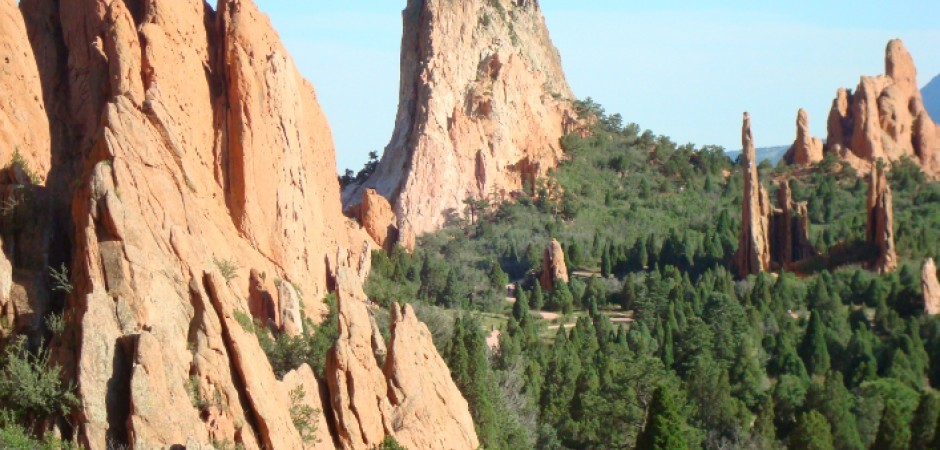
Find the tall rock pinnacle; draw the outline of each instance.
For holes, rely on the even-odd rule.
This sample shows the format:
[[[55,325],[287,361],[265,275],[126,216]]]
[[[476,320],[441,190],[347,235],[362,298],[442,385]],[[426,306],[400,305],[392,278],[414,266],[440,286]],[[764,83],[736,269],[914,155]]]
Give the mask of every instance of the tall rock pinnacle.
[[[822,161],[823,157],[823,144],[820,139],[812,136],[810,132],[809,117],[807,112],[801,108],[798,113],[796,122],[797,132],[796,139],[784,157],[785,161],[789,164],[806,165]]]
[[[408,248],[416,235],[439,229],[451,214],[463,214],[464,200],[509,195],[557,165],[562,155],[559,140],[573,123],[571,101],[573,95],[565,79],[558,52],[552,45],[538,2],[506,0],[471,0],[456,2],[445,0],[410,0],[403,13],[404,31],[402,41],[400,98],[394,133],[374,174],[362,185],[348,186],[343,196],[345,206],[352,209],[361,202],[364,189],[371,188],[392,201],[402,242]]]
[[[872,269],[879,273],[886,273],[894,271],[898,265],[898,259],[895,246],[893,227],[893,203],[891,189],[886,176],[885,170],[881,164],[876,164],[869,176],[869,186],[867,198],[867,218],[866,235],[868,243],[877,250],[877,259],[873,262]]]
[[[736,259],[740,276],[745,276],[769,270],[770,266],[769,224],[767,218],[770,212],[769,198],[767,193],[760,183],[756,161],[756,152],[751,129],[751,121],[748,113],[744,113],[742,132],[743,151],[741,161],[744,178],[744,196],[742,202],[742,227]]]

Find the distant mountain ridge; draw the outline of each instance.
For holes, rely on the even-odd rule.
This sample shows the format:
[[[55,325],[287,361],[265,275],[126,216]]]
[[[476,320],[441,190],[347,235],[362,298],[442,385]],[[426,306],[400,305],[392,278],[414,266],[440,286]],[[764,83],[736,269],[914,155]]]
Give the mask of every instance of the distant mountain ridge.
[[[782,159],[791,146],[789,145],[784,145],[780,146],[776,146],[759,148],[756,149],[756,159],[759,163],[765,161],[765,160],[775,165]],[[727,156],[734,162],[741,155],[742,151],[740,149],[735,151],[727,152]]]
[[[940,122],[940,75],[935,76],[921,91],[925,108],[931,117],[936,122]]]

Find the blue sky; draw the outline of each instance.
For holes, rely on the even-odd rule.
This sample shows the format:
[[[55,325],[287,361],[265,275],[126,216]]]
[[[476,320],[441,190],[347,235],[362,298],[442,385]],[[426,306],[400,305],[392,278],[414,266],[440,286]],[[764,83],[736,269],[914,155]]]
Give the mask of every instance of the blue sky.
[[[540,0],[554,42],[560,51],[569,82],[578,98],[590,96],[610,111],[681,143],[718,144],[732,150],[740,147],[740,118],[742,111],[751,111],[757,146],[787,145],[794,139],[797,108],[804,107],[809,111],[813,133],[824,137],[826,117],[837,87],[856,87],[859,76],[883,73],[883,49],[890,38],[901,37],[916,60],[921,87],[940,71],[940,1],[807,1],[724,1]],[[400,12],[406,0],[357,0],[331,1],[256,0],[262,10],[268,13],[303,74],[313,82],[331,125],[336,143],[339,170],[362,167],[370,150],[382,151],[391,134],[397,107],[401,26]]]

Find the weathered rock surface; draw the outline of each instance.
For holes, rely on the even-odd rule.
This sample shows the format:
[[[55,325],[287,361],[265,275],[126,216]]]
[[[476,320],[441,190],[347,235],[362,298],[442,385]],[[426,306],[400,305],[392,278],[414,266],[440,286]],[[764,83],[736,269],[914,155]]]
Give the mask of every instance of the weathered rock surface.
[[[392,423],[396,439],[408,449],[475,449],[480,446],[467,403],[453,381],[448,367],[435,349],[431,334],[426,325],[418,320],[414,310],[410,305],[400,306],[396,304],[392,306],[391,337],[384,369],[389,385],[389,400],[394,408]]]
[[[3,94],[0,104],[0,166],[5,166],[11,162],[15,153],[27,165],[40,182],[44,181],[51,167],[50,136],[49,123],[42,96],[42,87],[35,57],[27,37],[26,27],[22,16],[13,0],[1,0],[0,5],[0,61],[3,61],[3,69],[0,73],[0,90]]]
[[[397,241],[398,236],[395,215],[390,204],[386,198],[379,194],[373,189],[366,189],[363,195],[361,204],[359,208],[359,221],[365,230],[378,246],[390,251]]]
[[[742,203],[742,228],[740,236],[738,252],[735,259],[741,277],[769,270],[771,261],[769,235],[769,224],[768,219],[771,208],[768,194],[759,181],[756,159],[756,151],[751,128],[750,114],[745,113],[743,118],[742,137],[743,150],[741,159],[741,163],[744,176],[744,195]]]
[[[885,60],[885,75],[874,77],[863,76],[855,92],[840,88],[831,108],[829,119],[828,151],[841,156],[851,165],[863,173],[868,173],[879,159],[891,164],[906,157],[920,164],[924,171],[933,178],[940,178],[940,133],[923,104],[921,94],[917,87],[916,70],[913,59],[900,40],[892,40],[887,44]]]
[[[370,268],[371,237],[342,215],[331,134],[311,86],[300,75],[269,22],[251,0],[219,0],[217,11],[201,0],[22,0],[19,13],[9,0],[0,0],[0,49],[7,57],[0,84],[10,94],[0,105],[0,152],[15,149],[44,185],[33,183],[21,164],[0,171],[0,245],[0,312],[23,334],[40,336],[45,314],[64,305],[67,325],[57,357],[76,386],[81,403],[71,420],[79,443],[88,448],[213,448],[220,445],[248,448],[365,448],[400,430],[400,441],[412,448],[446,447],[475,449],[477,442],[467,408],[421,324],[402,311],[395,355],[388,355],[361,288]],[[318,320],[325,309],[321,298],[338,288],[347,348],[368,347],[359,371],[333,368],[327,379],[342,379],[343,393],[352,397],[331,396],[306,365],[277,380],[255,333],[302,334],[304,319]],[[290,392],[303,385],[303,404],[317,410],[317,445],[305,437],[292,418]],[[53,293],[49,268],[68,260],[71,294]],[[444,398],[423,399],[413,386],[430,386]],[[397,360],[387,378],[378,360]],[[353,428],[363,430],[356,441],[342,433]],[[388,398],[393,378],[397,387],[393,404]],[[448,430],[449,436],[433,438],[437,430]],[[349,404],[353,414],[332,407]]]
[[[371,449],[389,434],[408,449],[476,449],[479,444],[467,404],[451,378],[449,370],[435,348],[427,327],[418,321],[412,308],[393,305],[390,343],[386,352],[362,292],[349,268],[339,267],[337,285],[340,336],[328,355],[326,372],[333,412],[336,418],[339,444],[346,449]]]
[[[298,407],[308,407],[314,418],[313,424],[308,425],[309,434],[304,441],[304,448],[312,450],[328,450],[335,449],[336,445],[330,433],[326,417],[329,412],[329,406],[323,402],[321,394],[325,388],[317,378],[309,365],[303,364],[299,368],[285,374],[281,383],[282,390],[285,396],[291,399],[291,406],[294,407],[294,398],[290,396],[302,393]]]
[[[348,187],[343,195],[347,208],[361,202],[365,189],[371,188],[392,201],[403,246],[413,247],[414,236],[440,228],[451,214],[463,214],[464,200],[508,195],[555,167],[563,155],[559,140],[573,125],[572,94],[563,73],[558,52],[551,43],[538,2],[472,0],[459,2],[444,0],[409,0],[404,12],[399,109],[392,138],[374,174],[365,183]]]
[[[884,169],[880,165],[876,165],[869,176],[869,186],[867,198],[867,219],[866,234],[867,242],[877,250],[877,258],[872,264],[872,270],[882,274],[894,271],[898,266],[898,260],[894,240],[893,208],[892,193]]]
[[[793,202],[792,193],[788,182],[784,181],[780,185],[777,194],[777,207],[771,211],[770,226],[771,245],[770,249],[772,262],[779,266],[784,267],[807,258],[816,256],[817,252],[809,241],[809,225],[808,206],[806,202]]]
[[[812,164],[823,160],[823,144],[821,139],[812,136],[810,132],[809,117],[807,112],[801,108],[798,113],[797,120],[797,133],[796,138],[793,144],[785,155],[784,160],[789,164],[794,164],[803,166]]]
[[[568,284],[569,278],[564,255],[564,251],[561,245],[557,240],[553,239],[550,244],[543,253],[542,272],[539,279],[543,289],[551,291],[557,281],[562,281]]]
[[[749,116],[746,112],[744,116],[743,135],[744,149],[741,162],[744,173],[744,195],[742,207],[742,227],[740,235],[739,249],[735,259],[741,277],[787,266],[793,263],[817,255],[816,251],[809,242],[809,226],[807,206],[805,202],[793,202],[789,182],[784,181],[777,192],[777,207],[772,205],[767,191],[760,182],[755,157],[755,147],[752,134]]]
[[[924,263],[922,270],[922,287],[924,303],[924,310],[926,315],[936,315],[940,314],[940,281],[938,281],[937,268],[933,258],[927,258]]]

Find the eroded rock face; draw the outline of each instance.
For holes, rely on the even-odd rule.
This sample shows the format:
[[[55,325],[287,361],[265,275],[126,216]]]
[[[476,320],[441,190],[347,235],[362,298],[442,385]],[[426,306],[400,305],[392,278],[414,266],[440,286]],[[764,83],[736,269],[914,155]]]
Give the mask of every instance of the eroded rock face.
[[[398,233],[395,216],[391,206],[387,199],[379,194],[373,189],[366,189],[363,195],[361,204],[359,208],[359,221],[365,230],[378,246],[390,251],[396,242],[398,237]]]
[[[789,164],[794,164],[803,166],[808,165],[822,161],[823,157],[823,144],[821,139],[812,136],[810,132],[809,117],[807,112],[801,108],[798,113],[796,125],[797,125],[797,134],[796,139],[793,144],[784,157],[785,161]]]
[[[555,167],[562,156],[559,140],[574,122],[571,104],[572,94],[563,74],[558,53],[551,42],[538,3],[505,0],[487,1],[410,0],[404,12],[404,35],[402,40],[400,100],[395,130],[375,173],[361,186],[348,186],[343,195],[347,207],[361,203],[365,189],[371,188],[392,201],[403,246],[412,248],[415,236],[440,228],[451,214],[462,215],[465,200],[508,195]]]
[[[743,131],[744,150],[741,161],[744,173],[744,194],[742,210],[742,226],[736,262],[741,277],[788,266],[793,263],[817,255],[816,251],[809,242],[809,231],[808,210],[806,202],[793,202],[789,182],[784,181],[777,192],[777,207],[772,205],[767,191],[760,182],[755,159],[755,147],[751,131],[749,114],[745,113]]]
[[[46,115],[53,118],[50,173],[72,174],[70,192],[53,192],[71,199],[70,220],[74,227],[71,270],[74,292],[68,299],[69,336],[63,338],[79,344],[67,369],[75,375],[82,405],[74,421],[82,444],[96,450],[112,442],[142,448],[182,446],[197,448],[225,442],[251,448],[295,448],[301,442],[284,403],[264,391],[276,391],[276,380],[253,335],[244,333],[232,318],[235,310],[278,325],[282,320],[271,284],[277,279],[299,286],[305,295],[294,303],[291,320],[297,323],[301,301],[312,318],[318,318],[331,277],[328,268],[339,247],[368,251],[367,237],[341,215],[331,135],[311,87],[301,78],[268,21],[250,0],[223,0],[216,13],[200,0],[153,0],[148,2],[23,0],[21,6],[36,53],[41,83],[26,80],[16,92],[26,92],[47,103]],[[14,276],[26,266],[15,258],[9,258]]]
[[[451,378],[449,370],[435,348],[428,328],[417,319],[411,307],[392,306],[391,338],[386,351],[362,292],[351,269],[340,267],[337,279],[339,337],[328,356],[326,373],[333,413],[336,419],[339,445],[345,449],[371,449],[388,436],[392,436],[405,447],[411,449],[476,449],[479,445],[467,403]]]
[[[900,40],[892,40],[887,44],[885,60],[885,75],[876,77],[863,76],[855,92],[840,89],[830,111],[828,143],[829,151],[841,156],[852,166],[864,173],[871,171],[874,163],[881,159],[890,164],[906,157],[918,163],[931,178],[940,177],[940,133],[923,105],[921,94],[916,84],[916,70],[913,59]]]
[[[937,268],[933,258],[927,258],[924,263],[922,270],[922,287],[924,302],[925,314],[930,315],[936,315],[940,314],[940,283],[937,276]]]
[[[869,177],[869,186],[867,198],[867,218],[866,235],[868,243],[877,250],[877,258],[872,264],[872,270],[882,274],[894,271],[898,265],[898,260],[894,241],[893,220],[893,205],[891,189],[886,177],[885,169],[876,164]]]
[[[784,181],[780,186],[777,192],[777,207],[772,210],[770,218],[771,227],[770,231],[771,241],[771,261],[782,268],[791,264],[818,255],[817,250],[809,243],[809,227],[808,206],[806,202],[793,202],[792,193],[788,182]]]
[[[551,291],[557,281],[569,282],[569,278],[564,255],[564,251],[561,245],[557,240],[553,239],[550,244],[543,253],[542,272],[539,279],[543,289]]]
[[[743,149],[741,163],[744,176],[744,195],[742,205],[742,227],[736,259],[740,277],[769,270],[771,262],[769,236],[769,224],[768,219],[771,208],[768,194],[759,181],[753,137],[751,130],[751,123],[749,114],[745,112],[743,121],[742,134]]]
[[[430,332],[425,324],[421,323],[410,305],[400,306],[396,304],[392,306],[391,337],[384,369],[389,385],[389,400],[395,409],[392,422],[396,439],[405,447],[411,449],[475,449],[480,446],[466,400],[453,382],[447,365],[435,349]]]

